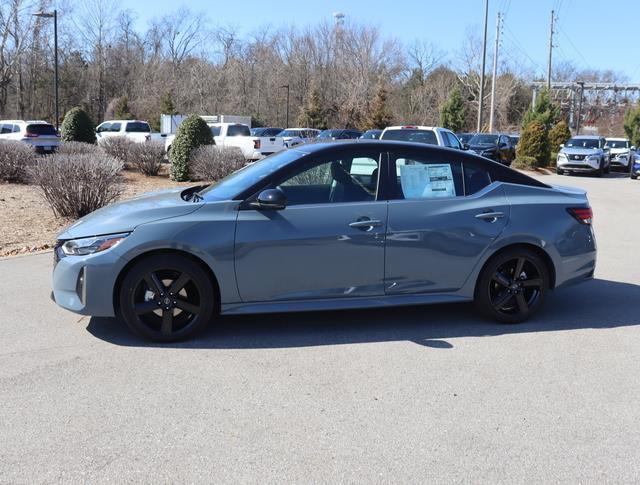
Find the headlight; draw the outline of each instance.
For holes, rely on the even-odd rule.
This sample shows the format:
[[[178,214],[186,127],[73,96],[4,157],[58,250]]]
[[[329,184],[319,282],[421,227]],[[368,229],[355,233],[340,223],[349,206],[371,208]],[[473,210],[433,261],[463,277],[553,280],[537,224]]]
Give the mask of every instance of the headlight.
[[[115,246],[131,233],[120,233],[110,235],[98,236],[72,240],[67,241],[61,246],[62,250],[65,255],[88,255],[107,250]]]
[[[561,160],[562,159],[566,160],[567,158],[566,154],[562,153],[558,153],[557,158],[557,160]]]
[[[599,161],[600,157],[599,155],[589,155],[587,158],[587,160],[595,161]]]

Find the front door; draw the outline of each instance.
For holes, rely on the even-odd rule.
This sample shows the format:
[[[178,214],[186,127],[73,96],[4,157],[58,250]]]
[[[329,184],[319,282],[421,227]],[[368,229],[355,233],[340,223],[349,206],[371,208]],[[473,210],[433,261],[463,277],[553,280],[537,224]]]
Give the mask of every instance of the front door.
[[[300,167],[268,187],[279,187],[287,197],[287,207],[281,210],[265,210],[243,209],[239,210],[236,228],[235,263],[239,292],[244,302],[358,297],[384,294],[384,249],[387,214],[387,201],[377,201],[381,154],[376,150],[355,148],[320,160],[303,160]]]
[[[454,159],[455,155],[439,155],[435,158],[428,158],[418,153],[398,152],[390,155],[390,173],[395,173],[397,177],[390,177],[390,183],[395,186],[395,193],[389,203],[388,224],[386,250],[386,270],[385,285],[387,294],[404,294],[454,291],[462,287],[481,255],[506,226],[509,215],[509,207],[502,185],[491,183],[488,173],[479,165],[474,166]]]

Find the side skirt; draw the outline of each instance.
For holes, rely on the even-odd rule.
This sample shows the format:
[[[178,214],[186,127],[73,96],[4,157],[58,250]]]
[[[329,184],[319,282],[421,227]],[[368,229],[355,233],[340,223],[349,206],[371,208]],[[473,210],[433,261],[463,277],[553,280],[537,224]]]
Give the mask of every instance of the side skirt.
[[[223,304],[221,310],[221,314],[240,314],[294,312],[332,310],[355,309],[375,308],[458,302],[470,302],[472,298],[449,294],[427,294],[415,295],[387,295],[372,297],[301,300],[269,302],[247,302]]]

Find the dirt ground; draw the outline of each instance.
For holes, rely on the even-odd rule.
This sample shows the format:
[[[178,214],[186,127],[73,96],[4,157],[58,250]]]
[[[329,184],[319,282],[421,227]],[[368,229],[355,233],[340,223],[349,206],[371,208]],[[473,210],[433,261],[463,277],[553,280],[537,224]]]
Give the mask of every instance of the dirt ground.
[[[0,257],[33,252],[49,249],[55,241],[57,234],[73,221],[55,217],[52,211],[35,186],[15,184],[8,184],[0,183]],[[143,193],[172,187],[194,185],[194,182],[179,183],[170,180],[166,174],[154,177],[147,177],[135,172],[123,171],[124,192],[120,199],[127,199]]]

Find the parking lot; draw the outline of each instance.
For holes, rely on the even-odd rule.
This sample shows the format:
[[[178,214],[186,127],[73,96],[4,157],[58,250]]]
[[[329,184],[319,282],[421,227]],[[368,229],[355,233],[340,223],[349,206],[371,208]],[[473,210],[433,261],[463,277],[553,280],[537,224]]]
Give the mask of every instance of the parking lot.
[[[0,260],[2,311],[0,315],[0,483],[95,482],[439,482],[490,483],[500,482],[631,483],[640,479],[640,247],[640,183],[617,173],[604,178],[540,176],[547,183],[581,186],[589,191],[599,249],[595,281],[552,293],[540,314],[530,322],[512,327],[480,320],[466,304],[381,310],[236,317],[226,317],[198,339],[177,345],[153,345],[132,336],[123,325],[111,319],[81,317],[62,310],[49,300],[51,253]]]

